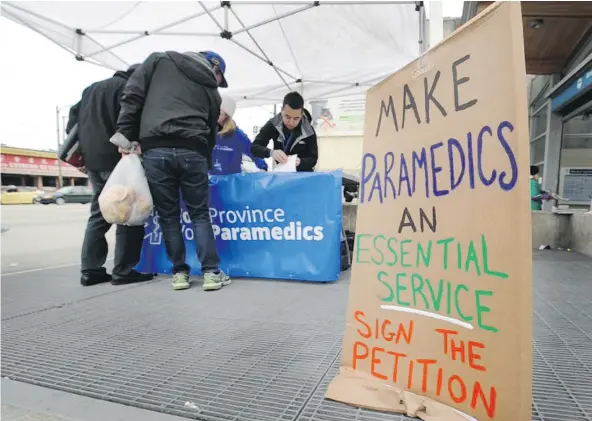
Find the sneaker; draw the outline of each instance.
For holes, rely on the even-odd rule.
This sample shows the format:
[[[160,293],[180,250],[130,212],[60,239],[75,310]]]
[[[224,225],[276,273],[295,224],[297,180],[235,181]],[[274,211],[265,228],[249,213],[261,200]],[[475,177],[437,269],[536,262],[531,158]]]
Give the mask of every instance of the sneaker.
[[[230,277],[221,270],[220,269],[219,273],[222,285],[225,286],[230,285],[232,282]]]
[[[189,276],[187,273],[179,272],[174,274],[173,275],[173,280],[172,285],[174,290],[181,290],[188,289],[190,286],[189,280]]]
[[[225,286],[230,285],[231,281],[230,277],[220,270],[216,272],[208,272],[204,274],[204,282],[203,287],[204,291],[211,291],[218,290]]]

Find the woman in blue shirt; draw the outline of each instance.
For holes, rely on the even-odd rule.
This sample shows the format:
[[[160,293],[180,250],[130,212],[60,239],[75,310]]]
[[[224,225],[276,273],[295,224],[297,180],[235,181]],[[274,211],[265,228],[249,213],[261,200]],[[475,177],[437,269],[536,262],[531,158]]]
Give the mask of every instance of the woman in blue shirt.
[[[267,170],[267,165],[264,159],[254,158],[250,152],[251,142],[247,135],[241,130],[236,125],[232,118],[236,109],[236,103],[231,97],[222,97],[221,110],[218,122],[219,129],[216,140],[216,144],[213,149],[212,160],[213,167],[210,171],[210,174],[217,175],[231,174],[240,173],[243,154],[248,156],[255,164],[260,169]]]

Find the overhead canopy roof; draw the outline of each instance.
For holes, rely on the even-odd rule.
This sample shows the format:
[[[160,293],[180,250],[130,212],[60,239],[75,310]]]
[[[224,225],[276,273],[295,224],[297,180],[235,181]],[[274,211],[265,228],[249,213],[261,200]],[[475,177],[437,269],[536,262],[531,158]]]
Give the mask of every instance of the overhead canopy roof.
[[[581,43],[589,39],[592,35],[592,2],[588,1],[527,1],[521,3],[522,11],[526,68],[528,74],[544,74],[561,73],[564,69]],[[475,16],[494,2],[488,1],[465,1],[463,13],[463,24]]]
[[[212,50],[218,52],[227,62],[228,94],[251,105],[278,103],[289,89],[301,91],[308,101],[316,99],[360,93],[415,58],[420,52],[419,42],[425,32],[425,12],[422,2],[284,2],[80,2],[3,2],[1,6],[3,16],[34,30],[71,52],[80,60],[91,61],[112,69],[121,69],[141,61],[154,51],[195,51]]]

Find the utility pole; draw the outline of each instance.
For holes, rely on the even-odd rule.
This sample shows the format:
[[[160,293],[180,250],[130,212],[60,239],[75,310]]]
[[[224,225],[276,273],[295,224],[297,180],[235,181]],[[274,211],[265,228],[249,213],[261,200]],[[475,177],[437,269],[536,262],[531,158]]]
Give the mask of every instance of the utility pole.
[[[58,170],[58,189],[63,187],[63,183],[62,170],[61,161],[59,156],[60,154],[61,143],[60,141],[61,137],[60,128],[60,107],[56,105],[56,122],[57,144],[57,150],[56,155]]]

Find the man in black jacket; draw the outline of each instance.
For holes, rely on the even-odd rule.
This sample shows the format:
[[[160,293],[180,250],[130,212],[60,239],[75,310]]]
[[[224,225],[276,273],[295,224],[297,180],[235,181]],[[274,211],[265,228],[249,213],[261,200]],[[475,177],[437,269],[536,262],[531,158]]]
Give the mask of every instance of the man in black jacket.
[[[262,158],[272,157],[276,162],[283,163],[287,162],[289,155],[297,155],[296,162],[297,171],[313,171],[318,159],[317,135],[308,118],[303,118],[304,108],[304,100],[298,92],[291,92],[284,97],[281,113],[269,120],[260,130],[251,147],[251,152],[255,157]],[[269,140],[273,140],[273,150],[268,149]]]
[[[108,245],[105,235],[111,226],[102,216],[98,202],[98,198],[111,172],[121,158],[117,147],[108,141],[115,132],[117,119],[120,109],[120,101],[125,84],[138,65],[133,65],[126,71],[118,71],[111,78],[94,83],[85,89],[79,102],[71,108],[66,131],[68,132],[78,123],[78,140],[88,176],[93,188],[93,196],[91,204],[91,213],[86,227],[81,256],[81,285],[88,286],[110,281],[115,285],[152,280],[152,274],[141,274],[133,269],[139,261],[144,237],[144,227],[117,226],[114,265],[112,276],[107,273],[104,267],[108,251]]]
[[[203,290],[216,290],[230,283],[230,278],[219,269],[219,259],[209,213],[208,199],[209,195],[208,170],[211,166],[211,156],[216,140],[217,121],[219,116],[221,101],[217,86],[228,87],[224,75],[226,68],[224,60],[215,52],[187,53],[168,52],[151,54],[130,79],[124,91],[120,115],[117,124],[117,131],[131,141],[139,141],[144,158],[144,165],[155,207],[158,212],[168,255],[173,264],[173,290],[189,289],[189,268],[186,262],[186,252],[180,221],[180,189],[194,228],[194,236],[204,278]]]

